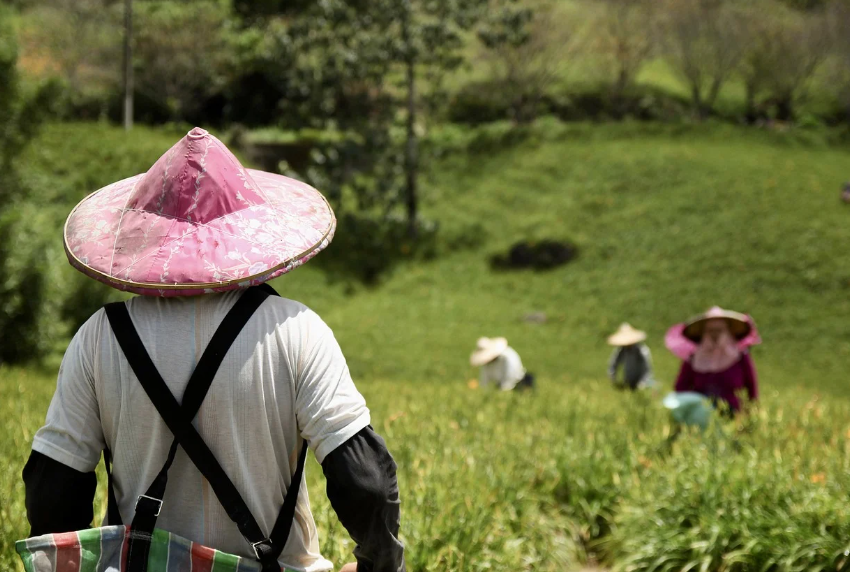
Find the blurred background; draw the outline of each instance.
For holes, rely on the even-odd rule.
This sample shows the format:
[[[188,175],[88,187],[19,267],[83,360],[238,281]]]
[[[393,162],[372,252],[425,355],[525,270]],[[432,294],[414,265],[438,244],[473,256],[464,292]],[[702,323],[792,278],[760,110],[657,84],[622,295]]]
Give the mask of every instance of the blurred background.
[[[846,364],[850,355],[850,232],[842,190],[850,175],[850,2],[832,0],[6,0],[0,6],[0,373],[9,470],[0,475],[0,545],[6,555],[26,532],[18,474],[49,401],[61,353],[78,327],[105,302],[123,296],[71,270],[62,249],[62,224],[77,201],[106,184],[144,171],[195,124],[216,133],[246,165],[304,179],[328,196],[340,221],[334,244],[311,264],[272,282],[278,291],[313,308],[331,325],[400,466],[410,570],[557,570],[603,566],[626,570],[754,570],[846,569],[850,515],[841,500],[850,484],[850,406]],[[670,388],[680,362],[662,346],[666,328],[717,303],[754,316],[765,342],[753,351],[764,393],[762,410],[734,429],[734,442],[685,441],[677,455],[657,448],[672,430],[655,394],[637,397],[613,392],[606,378],[607,337],[624,320],[648,332],[661,392]],[[478,336],[506,336],[539,381],[535,395],[503,396],[474,389],[468,358]],[[342,564],[352,548],[323,498],[320,469],[313,467],[311,485],[322,529],[323,550]]]

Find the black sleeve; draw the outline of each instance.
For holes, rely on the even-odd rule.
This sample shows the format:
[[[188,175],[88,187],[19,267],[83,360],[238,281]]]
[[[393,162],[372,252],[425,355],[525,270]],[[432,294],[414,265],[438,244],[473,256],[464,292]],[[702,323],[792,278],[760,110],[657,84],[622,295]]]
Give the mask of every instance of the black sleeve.
[[[341,522],[357,545],[354,552],[357,562],[358,572],[405,572],[404,546],[398,539],[400,516],[400,505],[395,463],[382,438],[370,427],[366,427],[328,455],[321,464],[327,481],[327,493],[332,506]]]
[[[23,478],[26,492],[25,503],[28,520],[31,526],[30,536],[39,536],[45,534],[75,531],[89,528],[93,520],[93,502],[96,490],[97,480],[94,472],[83,473],[56,461],[40,453],[33,451],[23,471]]]

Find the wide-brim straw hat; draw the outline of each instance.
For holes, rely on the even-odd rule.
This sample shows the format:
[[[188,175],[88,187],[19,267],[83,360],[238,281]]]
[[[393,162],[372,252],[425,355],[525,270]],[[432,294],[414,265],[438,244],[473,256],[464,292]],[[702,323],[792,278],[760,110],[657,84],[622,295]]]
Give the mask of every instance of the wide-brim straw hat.
[[[750,332],[752,328],[747,315],[715,306],[704,313],[694,317],[687,321],[683,333],[684,336],[693,341],[698,343],[702,338],[707,322],[714,319],[722,319],[727,323],[731,334],[737,340],[744,339]]]
[[[471,366],[478,367],[485,365],[498,357],[507,349],[508,345],[507,339],[503,337],[491,338],[483,337],[478,339],[475,349],[470,357]]]
[[[120,290],[155,296],[182,296],[217,292],[256,285],[286,273],[309,260],[331,242],[337,224],[334,213],[322,194],[302,182],[276,174],[244,168],[222,142],[203,129],[195,128],[182,138],[145,173],[109,185],[84,198],[69,215],[64,230],[65,249],[71,265],[87,275]]]
[[[627,323],[623,323],[616,332],[607,338],[607,341],[609,345],[620,347],[630,346],[645,341],[647,337],[646,332],[636,329]]]
[[[696,350],[704,332],[706,322],[711,319],[718,318],[726,320],[740,350],[744,351],[751,346],[761,343],[761,339],[755,323],[751,316],[716,307],[714,307],[706,312],[683,323],[676,324],[669,328],[665,336],[665,346],[675,355],[681,359],[688,360]]]

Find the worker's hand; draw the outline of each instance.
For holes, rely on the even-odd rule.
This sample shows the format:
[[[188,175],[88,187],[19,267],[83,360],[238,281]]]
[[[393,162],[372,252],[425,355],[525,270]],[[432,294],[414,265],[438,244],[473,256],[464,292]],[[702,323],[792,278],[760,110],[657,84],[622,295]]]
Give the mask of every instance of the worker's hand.
[[[357,572],[357,564],[355,563],[347,563],[341,568],[339,572]]]

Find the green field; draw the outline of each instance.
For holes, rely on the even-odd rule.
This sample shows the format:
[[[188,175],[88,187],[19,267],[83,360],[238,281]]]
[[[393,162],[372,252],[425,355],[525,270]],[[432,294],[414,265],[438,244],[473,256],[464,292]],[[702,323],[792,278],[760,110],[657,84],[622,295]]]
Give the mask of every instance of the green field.
[[[781,570],[844,569],[850,545],[850,514],[843,496],[849,485],[850,404],[844,365],[850,355],[850,262],[844,252],[850,238],[849,211],[837,201],[850,153],[806,132],[771,133],[714,125],[562,125],[544,121],[525,132],[482,131],[469,144],[433,166],[424,197],[426,214],[440,222],[444,252],[434,261],[401,264],[377,288],[348,290],[344,284],[328,284],[318,261],[274,282],[277,290],[314,308],[335,330],[359,386],[370,402],[375,427],[385,436],[400,466],[404,536],[411,570],[565,570],[600,563],[623,569]],[[754,314],[766,343],[754,351],[763,391],[763,407],[750,421],[665,445],[671,429],[658,401],[675,376],[677,363],[661,344],[666,326],[717,303]],[[179,135],[138,128],[129,143],[117,129],[84,124],[50,126],[24,158],[30,180],[57,189],[53,200],[69,204],[97,186],[151,164]],[[4,471],[0,471],[0,569],[11,566],[11,541],[26,534],[19,477],[31,438],[45,414],[55,371],[1,369]],[[662,388],[657,394],[638,396],[615,393],[605,378],[606,336],[624,319],[648,331]],[[505,335],[539,379],[539,391],[529,396],[470,390],[468,355],[479,335]],[[579,258],[565,267],[545,273],[495,273],[487,259],[519,239],[566,238],[579,245]],[[310,467],[311,493],[327,556],[342,565],[352,550],[324,498],[321,470]],[[545,324],[526,323],[523,315],[544,311]]]

